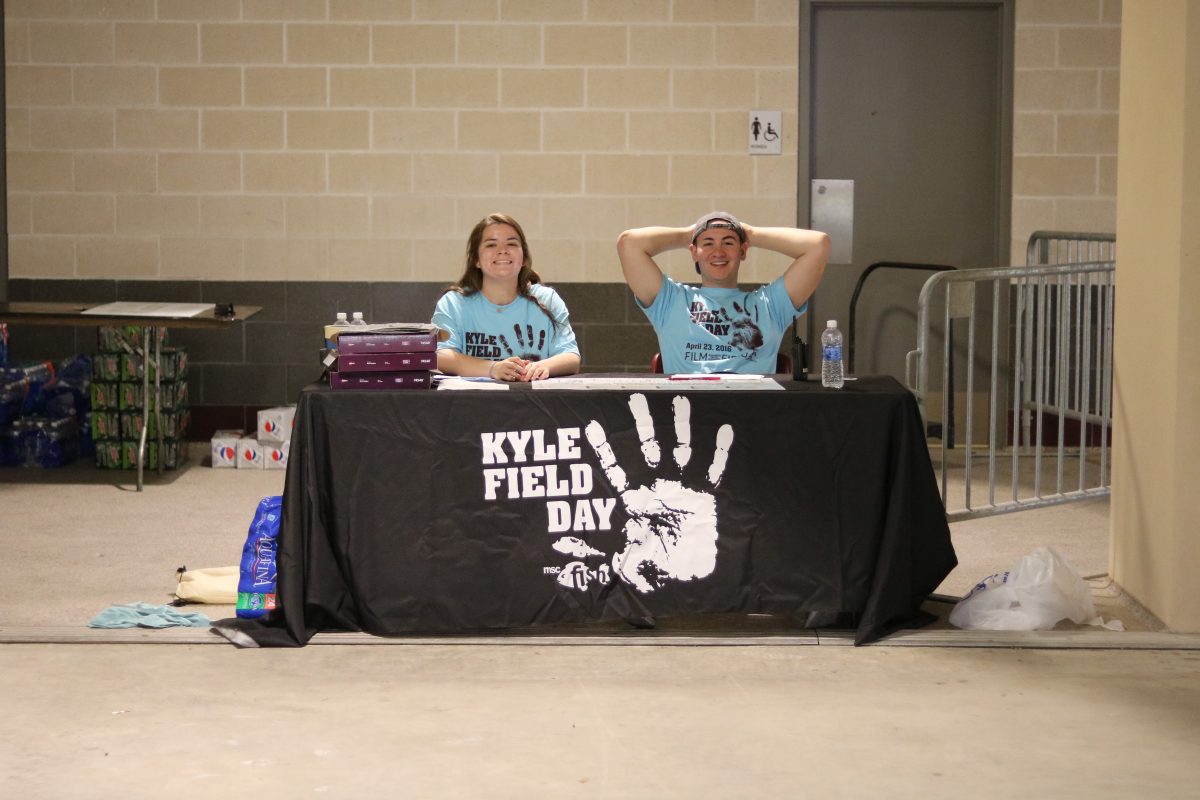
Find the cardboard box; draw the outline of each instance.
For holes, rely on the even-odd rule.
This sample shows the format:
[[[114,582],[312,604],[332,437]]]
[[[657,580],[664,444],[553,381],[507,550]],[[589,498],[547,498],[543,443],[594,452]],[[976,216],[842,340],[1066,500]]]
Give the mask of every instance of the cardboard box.
[[[118,409],[120,404],[120,383],[111,382],[93,381],[89,388],[92,409],[98,411],[110,410],[114,411]]]
[[[164,347],[160,361],[163,382],[186,379],[188,362],[185,348]],[[144,359],[140,354],[122,353],[119,357],[120,381],[138,381],[142,379]],[[153,368],[151,374],[151,381],[155,380]]]
[[[391,333],[373,332],[359,333],[350,328],[341,330],[335,340],[335,345],[341,355],[391,353],[436,352],[437,338],[436,333]]]
[[[264,469],[264,447],[255,438],[244,437],[237,440],[236,451],[237,469]]]
[[[328,375],[331,388],[338,390],[364,390],[429,389],[431,379],[429,371],[393,372],[373,372],[345,373],[330,371]]]
[[[98,339],[98,348],[100,352],[111,353],[131,352],[142,348],[144,329],[140,326],[106,326],[97,329]],[[151,327],[152,334],[161,346],[166,344],[168,329],[164,327]]]
[[[121,444],[120,440],[97,441],[95,448],[95,463],[98,468],[105,469],[121,469]]]
[[[238,463],[237,442],[243,438],[243,430],[224,429],[215,431],[211,439],[212,467],[217,468],[236,468]]]
[[[414,352],[412,353],[385,353],[352,355],[340,354],[332,368],[340,373],[420,371],[429,371],[437,367],[436,352]]]
[[[294,422],[295,406],[285,406],[264,409],[257,412],[257,438],[260,443],[281,443],[290,440]]]
[[[162,445],[163,469],[175,469],[187,460],[188,452],[187,442],[180,440],[164,440]],[[121,469],[136,469],[139,441],[122,440],[121,445]],[[146,462],[143,468],[149,470],[158,468],[160,453],[158,442],[147,441],[146,446]]]
[[[121,438],[120,421],[120,416],[119,412],[95,410],[91,413],[92,435],[94,440],[113,440]]]
[[[118,381],[120,377],[121,355],[116,353],[97,353],[92,356],[92,375],[94,381]]]
[[[162,400],[162,407],[165,411],[188,407],[188,384],[184,381],[171,381],[160,384]],[[122,382],[118,384],[118,405],[121,410],[138,410],[142,408],[143,383]],[[158,389],[153,383],[150,385],[151,409],[155,408]]]
[[[171,412],[165,411],[161,413],[164,438],[177,439],[186,438],[190,423],[190,410],[185,408]],[[135,439],[140,437],[142,422],[142,411],[122,411],[120,415],[120,437],[128,439]],[[152,410],[149,415],[149,422],[148,439],[158,439],[158,415]]]
[[[264,469],[270,470],[273,469],[286,469],[290,450],[290,440],[282,443],[262,443],[264,454]]]

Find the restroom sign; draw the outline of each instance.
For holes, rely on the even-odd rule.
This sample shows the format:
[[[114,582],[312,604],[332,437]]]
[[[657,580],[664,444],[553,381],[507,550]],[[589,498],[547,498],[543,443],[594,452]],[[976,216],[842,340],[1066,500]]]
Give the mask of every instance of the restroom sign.
[[[752,155],[778,155],[782,153],[782,112],[777,110],[751,110],[748,116],[748,153]]]

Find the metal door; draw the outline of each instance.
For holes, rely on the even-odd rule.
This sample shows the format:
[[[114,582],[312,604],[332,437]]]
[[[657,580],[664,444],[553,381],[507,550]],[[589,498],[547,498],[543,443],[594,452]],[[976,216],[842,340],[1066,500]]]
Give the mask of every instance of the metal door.
[[[835,242],[834,256],[811,303],[805,340],[812,344],[827,320],[834,317],[848,336],[851,294],[862,272],[876,262],[911,262],[966,267],[1007,266],[1010,233],[1011,95],[1013,9],[1011,0],[871,2],[848,0],[805,0],[801,3],[798,215],[802,225],[821,217],[821,196],[813,188],[815,180],[853,181],[852,242]],[[865,282],[858,302],[854,335],[856,373],[889,374],[903,380],[905,354],[915,342],[917,297],[930,272],[879,269]],[[990,298],[979,298],[982,306],[990,308]]]

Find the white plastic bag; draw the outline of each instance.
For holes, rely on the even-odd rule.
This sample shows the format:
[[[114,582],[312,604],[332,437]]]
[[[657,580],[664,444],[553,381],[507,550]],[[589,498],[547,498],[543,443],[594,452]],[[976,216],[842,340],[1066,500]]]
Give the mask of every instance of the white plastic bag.
[[[1052,547],[1040,547],[1019,560],[1011,571],[992,575],[977,584],[952,610],[949,619],[951,624],[964,629],[999,630],[1048,630],[1064,619],[1095,625],[1105,624],[1096,615],[1090,588],[1065,558]]]

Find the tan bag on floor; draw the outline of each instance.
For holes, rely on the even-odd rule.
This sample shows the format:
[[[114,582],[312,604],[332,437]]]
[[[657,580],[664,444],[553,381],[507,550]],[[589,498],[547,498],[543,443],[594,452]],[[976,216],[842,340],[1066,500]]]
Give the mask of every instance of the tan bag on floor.
[[[239,566],[232,566],[180,571],[178,584],[174,594],[180,603],[222,604],[233,605],[237,603],[238,593]]]

